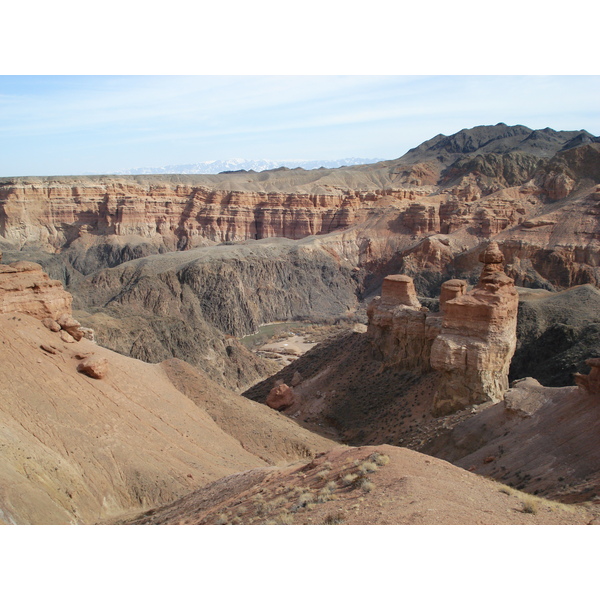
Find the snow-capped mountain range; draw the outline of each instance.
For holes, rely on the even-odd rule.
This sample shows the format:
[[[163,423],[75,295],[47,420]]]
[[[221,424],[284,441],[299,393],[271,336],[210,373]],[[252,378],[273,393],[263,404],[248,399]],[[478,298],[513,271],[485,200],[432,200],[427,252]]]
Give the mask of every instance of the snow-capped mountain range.
[[[163,167],[144,167],[115,172],[114,174],[121,175],[166,174],[217,174],[225,171],[252,170],[257,172],[281,167],[294,168],[300,167],[307,170],[321,168],[335,168],[354,165],[375,163],[386,159],[376,158],[353,158],[330,160],[287,160],[253,159],[236,158],[232,159],[207,161],[192,164],[176,165],[170,165]]]

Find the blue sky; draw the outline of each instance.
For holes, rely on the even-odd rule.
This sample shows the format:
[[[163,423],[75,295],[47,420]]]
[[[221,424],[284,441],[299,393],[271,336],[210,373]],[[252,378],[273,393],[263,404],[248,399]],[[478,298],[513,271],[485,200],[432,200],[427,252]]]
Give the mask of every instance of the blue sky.
[[[145,166],[161,166],[230,158],[329,159],[355,156],[394,158],[439,133],[450,134],[465,127],[502,122],[538,128],[583,129],[600,136],[600,76],[317,76],[0,76],[0,175],[59,175],[116,171]]]

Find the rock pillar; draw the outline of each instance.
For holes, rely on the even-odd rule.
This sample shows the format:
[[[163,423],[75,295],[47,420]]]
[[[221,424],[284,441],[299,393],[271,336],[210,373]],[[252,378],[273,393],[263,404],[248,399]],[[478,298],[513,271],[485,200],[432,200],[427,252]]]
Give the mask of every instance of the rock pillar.
[[[516,345],[516,331],[518,296],[513,280],[504,273],[504,257],[497,244],[493,242],[481,253],[479,260],[485,264],[478,284],[469,292],[446,301],[444,305],[444,315],[441,332],[433,343],[431,351],[431,367],[442,374],[441,383],[435,395],[435,409],[438,414],[446,414],[474,404],[479,404],[487,401],[500,402],[508,385],[508,370]]]

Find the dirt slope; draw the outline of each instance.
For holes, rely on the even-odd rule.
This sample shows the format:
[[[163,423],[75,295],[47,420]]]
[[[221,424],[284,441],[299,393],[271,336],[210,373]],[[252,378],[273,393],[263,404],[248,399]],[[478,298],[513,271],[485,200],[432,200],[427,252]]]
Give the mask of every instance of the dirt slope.
[[[531,497],[437,459],[408,450],[384,445],[372,447],[347,448],[339,447],[309,462],[285,468],[256,469],[228,477],[196,491],[176,502],[126,521],[131,524],[584,524],[595,522],[596,517],[593,508],[566,506]]]
[[[201,485],[238,471],[297,459],[331,447],[332,443],[297,427],[283,416],[211,384],[207,389],[210,394],[210,411],[202,407],[208,397],[197,390],[192,401],[174,386],[162,365],[153,365],[119,355],[84,339],[75,344],[67,344],[36,320],[22,314],[10,313],[0,316],[0,502],[0,520],[11,523],[90,523],[121,514],[170,502]],[[109,372],[103,380],[92,379],[78,372],[78,352],[108,359]],[[233,411],[243,415],[252,431],[246,432],[239,418],[234,425],[217,423],[211,412],[227,421]],[[271,443],[250,445],[247,441],[255,431],[264,437],[269,434]],[[226,408],[219,409],[219,397],[223,392]],[[55,353],[44,351],[42,344]]]
[[[600,434],[600,396],[585,393],[575,387],[545,388],[532,379],[518,381],[508,392],[504,402],[485,408],[457,425],[423,448],[425,452],[450,461],[459,466],[498,480],[525,492],[567,502],[599,501],[600,497],[600,448],[598,441]]]

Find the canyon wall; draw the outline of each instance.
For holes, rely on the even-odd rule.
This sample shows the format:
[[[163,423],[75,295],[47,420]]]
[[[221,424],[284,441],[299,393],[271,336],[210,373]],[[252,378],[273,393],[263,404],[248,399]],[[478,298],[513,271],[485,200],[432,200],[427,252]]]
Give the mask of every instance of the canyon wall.
[[[297,239],[346,227],[361,219],[371,203],[388,194],[398,198],[415,198],[417,192],[408,190],[338,191],[327,194],[227,190],[213,189],[200,185],[180,185],[161,182],[158,176],[156,184],[138,183],[133,179],[104,177],[89,181],[54,181],[30,183],[26,180],[0,182],[0,235],[14,245],[37,244],[49,249],[62,249],[86,234],[101,236],[136,236],[161,242],[166,248],[183,250],[213,242],[227,242],[274,237]]]
[[[148,255],[203,246],[277,237],[292,239],[331,236],[323,242],[373,279],[366,282],[367,293],[380,285],[384,275],[398,272],[412,276],[420,294],[437,295],[442,281],[449,278],[476,280],[478,246],[492,239],[498,242],[507,259],[507,272],[521,286],[559,289],[583,283],[600,284],[600,213],[598,207],[600,177],[594,165],[600,155],[598,142],[562,152],[550,160],[515,152],[458,158],[450,167],[435,158],[407,166],[401,160],[340,170],[292,171],[204,176],[25,178],[0,180],[0,246],[7,251],[21,251],[67,282],[78,276]],[[338,252],[340,233],[355,235],[357,250]]]

